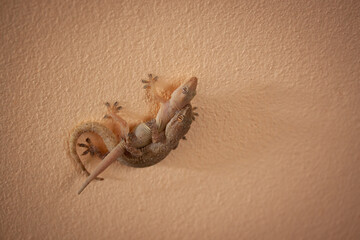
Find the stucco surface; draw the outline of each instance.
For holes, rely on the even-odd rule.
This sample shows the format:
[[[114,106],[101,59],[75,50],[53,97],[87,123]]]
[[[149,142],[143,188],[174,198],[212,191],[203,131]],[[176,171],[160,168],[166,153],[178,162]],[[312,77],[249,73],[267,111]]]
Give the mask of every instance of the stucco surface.
[[[359,239],[360,233],[360,91],[360,6],[359,1],[185,1],[54,1],[1,1],[1,54],[0,85],[1,103],[0,128],[1,132],[0,239]],[[146,113],[145,97],[140,82],[148,73],[156,73],[161,80],[171,82],[184,81],[193,76],[199,77],[198,94],[192,103],[199,107],[200,116],[192,126],[186,140],[160,164],[146,169],[135,169],[115,164],[102,174],[106,181],[92,183],[79,197],[76,193],[85,178],[76,172],[67,154],[66,141],[70,130],[82,120],[100,120],[104,113],[103,102],[118,100],[129,112]]]

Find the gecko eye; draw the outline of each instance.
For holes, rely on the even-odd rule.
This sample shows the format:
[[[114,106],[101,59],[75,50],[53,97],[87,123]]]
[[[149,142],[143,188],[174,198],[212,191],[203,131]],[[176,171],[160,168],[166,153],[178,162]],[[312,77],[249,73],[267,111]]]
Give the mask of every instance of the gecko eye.
[[[187,88],[186,86],[182,88],[182,92],[183,94],[187,94],[189,90],[188,87]]]
[[[184,115],[179,115],[177,118],[178,122],[179,122],[183,121],[184,117]]]

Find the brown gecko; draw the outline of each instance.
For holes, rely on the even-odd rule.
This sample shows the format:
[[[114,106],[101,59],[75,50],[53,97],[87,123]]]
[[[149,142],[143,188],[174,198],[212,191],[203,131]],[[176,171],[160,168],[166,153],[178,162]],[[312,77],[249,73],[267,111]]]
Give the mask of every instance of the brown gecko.
[[[83,170],[88,173],[76,152],[76,142],[79,136],[85,132],[93,132],[101,136],[109,152],[103,160],[88,177],[82,186],[78,193],[80,194],[89,183],[94,179],[112,163],[117,159],[127,165],[134,167],[145,167],[146,164],[142,163],[142,164],[131,163],[131,159],[139,157],[143,154],[140,149],[150,144],[151,142],[156,143],[161,142],[162,136],[168,122],[173,118],[176,112],[184,108],[193,98],[196,94],[197,78],[194,77],[176,89],[172,94],[170,100],[164,101],[162,97],[158,95],[155,95],[157,99],[161,101],[161,106],[155,120],[139,124],[133,132],[129,133],[129,127],[126,121],[125,121],[115,113],[118,109],[116,102],[112,108],[107,104],[109,111],[108,117],[110,117],[118,123],[121,129],[121,141],[117,144],[116,136],[108,129],[99,123],[92,122],[83,124],[77,127],[72,133],[70,137],[70,153],[75,160],[81,165]],[[149,83],[149,88],[157,78],[152,78],[152,75],[149,75],[150,81],[143,80],[144,83]],[[88,153],[95,147],[91,146],[89,141]],[[80,146],[86,147],[86,144],[80,144]],[[167,154],[163,158],[159,157],[160,160],[164,158]],[[149,166],[154,164],[149,164]]]
[[[192,111],[197,108],[192,108],[190,103],[183,108],[176,113],[166,126],[165,130],[160,133],[159,140],[158,142],[153,142],[140,149],[138,153],[135,154],[126,150],[125,151],[123,157],[116,159],[125,165],[132,167],[141,168],[148,167],[154,165],[164,159],[172,150],[176,149],[181,139],[187,140],[185,136],[189,130],[192,122],[198,114]],[[108,153],[103,154],[93,145],[89,139],[87,139],[88,144],[80,144],[80,146],[84,147],[88,150],[84,151],[92,155],[96,155],[100,158],[104,158]],[[146,123],[148,123],[152,127],[151,125],[155,124],[155,118]],[[113,145],[117,145],[114,142]],[[124,142],[125,146],[127,144]]]

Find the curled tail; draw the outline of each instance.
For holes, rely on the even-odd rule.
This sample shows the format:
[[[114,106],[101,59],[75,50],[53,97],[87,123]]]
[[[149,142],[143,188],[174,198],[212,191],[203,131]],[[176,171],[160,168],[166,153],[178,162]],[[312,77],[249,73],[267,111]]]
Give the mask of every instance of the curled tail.
[[[109,152],[110,151],[117,145],[117,139],[114,133],[106,127],[103,125],[97,122],[85,122],[76,127],[70,134],[69,143],[69,152],[72,159],[74,160],[76,168],[87,176],[91,175],[85,167],[76,151],[77,140],[83,133],[90,132],[94,133],[100,136],[104,142]]]

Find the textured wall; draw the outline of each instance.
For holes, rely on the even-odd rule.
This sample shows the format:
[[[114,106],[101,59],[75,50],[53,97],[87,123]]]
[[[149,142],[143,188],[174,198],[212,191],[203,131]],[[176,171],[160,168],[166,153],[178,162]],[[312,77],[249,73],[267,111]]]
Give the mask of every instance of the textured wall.
[[[1,1],[1,87],[1,136],[0,239],[359,239],[360,233],[360,173],[360,60],[360,6],[359,1],[206,1],[178,0],[168,1],[87,1]],[[145,169],[132,169],[116,163],[103,174],[105,181],[92,183],[79,197],[76,193],[85,178],[76,172],[67,154],[65,144],[69,131],[79,122],[91,119],[99,121],[105,110],[102,102],[119,100],[129,111],[140,113],[147,111],[140,81],[148,73],[157,73],[162,81],[183,81],[194,75],[199,78],[198,94],[194,101],[200,115],[187,136],[188,140],[159,165]]]

